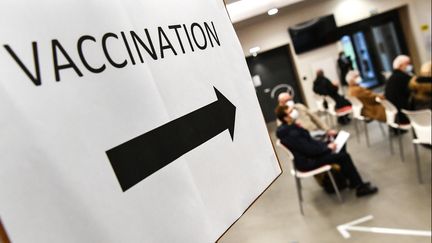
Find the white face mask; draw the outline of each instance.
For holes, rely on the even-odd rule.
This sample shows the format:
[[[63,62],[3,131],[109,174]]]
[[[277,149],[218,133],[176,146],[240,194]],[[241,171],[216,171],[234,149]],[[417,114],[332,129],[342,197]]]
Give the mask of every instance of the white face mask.
[[[359,75],[355,80],[356,83],[359,84],[362,82],[362,79]]]
[[[405,72],[410,73],[412,73],[413,69],[413,66],[411,65],[407,65],[405,69]]]
[[[295,102],[294,104],[294,101],[290,100],[286,102],[286,106],[290,107],[294,106]]]
[[[297,110],[295,109],[293,109],[289,115],[293,120],[296,120],[299,116],[299,114]]]

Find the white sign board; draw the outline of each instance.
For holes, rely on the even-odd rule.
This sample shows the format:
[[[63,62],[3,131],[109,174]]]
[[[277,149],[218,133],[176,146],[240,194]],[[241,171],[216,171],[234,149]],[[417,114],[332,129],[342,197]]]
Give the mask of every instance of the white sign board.
[[[113,1],[77,0],[47,1],[2,0],[0,6],[0,217],[12,242],[213,242],[229,227],[280,173],[280,168],[271,145],[241,48],[221,0]]]

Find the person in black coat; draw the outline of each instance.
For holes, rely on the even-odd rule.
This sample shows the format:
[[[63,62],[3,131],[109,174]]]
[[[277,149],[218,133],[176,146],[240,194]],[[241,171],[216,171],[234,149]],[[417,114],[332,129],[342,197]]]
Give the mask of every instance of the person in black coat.
[[[345,78],[347,74],[350,70],[353,70],[353,65],[351,60],[349,56],[346,56],[344,52],[343,51],[339,53],[339,56],[337,60],[337,64],[339,69],[340,80],[342,84],[343,85],[347,86],[348,84]]]
[[[336,112],[338,112],[338,110],[343,110],[351,107],[351,103],[346,99],[338,93],[338,87],[332,83],[329,79],[324,76],[324,74],[323,70],[319,69],[316,73],[316,79],[314,80],[313,87],[313,91],[317,94],[330,97],[334,100],[336,104],[335,109],[336,107]],[[338,117],[338,122],[341,124],[345,124],[349,123],[350,120],[347,114],[346,116],[344,116]]]
[[[327,144],[323,142],[315,140],[310,136],[309,132],[295,123],[296,118],[294,113],[290,114],[293,109],[286,106],[278,106],[276,109],[277,118],[283,123],[278,128],[276,134],[281,143],[289,149],[294,154],[294,163],[297,170],[302,171],[309,171],[328,164],[337,164],[340,166],[342,174],[348,179],[350,188],[356,188],[356,196],[363,196],[376,193],[378,189],[370,185],[370,183],[364,183],[353,162],[350,156],[345,150],[341,150],[339,153],[335,153],[336,144],[332,143]]]
[[[412,77],[411,74],[413,68],[410,62],[410,57],[403,55],[399,55],[393,62],[393,72],[389,78],[386,83],[384,96],[388,100],[398,109],[398,113],[396,117],[396,123],[401,124],[409,124],[410,122],[406,115],[401,112],[401,109],[410,109],[409,101],[410,99],[410,94],[409,83]]]

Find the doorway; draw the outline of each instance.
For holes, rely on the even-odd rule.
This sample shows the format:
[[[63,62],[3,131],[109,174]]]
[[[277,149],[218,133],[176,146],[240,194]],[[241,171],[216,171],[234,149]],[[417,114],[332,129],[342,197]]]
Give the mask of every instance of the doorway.
[[[277,120],[274,111],[278,103],[277,99],[279,94],[283,92],[289,92],[294,98],[294,102],[304,103],[304,97],[300,87],[297,73],[295,71],[294,64],[289,46],[285,45],[265,52],[260,53],[256,56],[247,57],[246,59],[255,88],[260,105],[266,122],[271,122]]]
[[[393,10],[388,12],[376,15],[360,21],[341,27],[340,32],[341,36],[340,41],[345,53],[353,62],[353,68],[359,71],[363,81],[360,85],[367,88],[372,88],[381,84],[389,77],[393,69],[391,64],[396,56],[403,54],[409,55],[404,35],[399,18],[398,10]]]

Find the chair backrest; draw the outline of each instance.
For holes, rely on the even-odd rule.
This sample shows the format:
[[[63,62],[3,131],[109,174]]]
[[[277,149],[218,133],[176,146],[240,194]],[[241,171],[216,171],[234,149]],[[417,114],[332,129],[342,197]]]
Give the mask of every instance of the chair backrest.
[[[354,118],[361,119],[363,119],[363,115],[362,117],[361,112],[363,108],[363,104],[357,97],[351,96],[347,96],[347,99],[351,102],[352,106],[353,114]]]
[[[316,103],[318,110],[319,111],[323,112],[326,111],[326,107],[325,109],[324,104],[325,100],[323,96],[316,94],[314,94],[314,99]]]
[[[333,114],[337,113],[336,112],[336,108],[335,110],[336,104],[336,103],[330,96],[326,96],[325,99],[327,101],[328,107],[328,111]]]
[[[411,111],[405,110],[403,108],[402,112],[407,115],[413,128],[414,128],[415,133],[419,142],[425,144],[432,144],[432,134],[431,127],[432,117],[431,119],[432,114],[431,110],[428,109],[415,111]]]
[[[294,162],[294,156],[290,150],[284,145],[281,143],[279,139],[277,139],[276,144],[279,148],[281,148],[288,157],[291,162],[289,163],[290,169],[290,171],[292,175],[296,175],[296,172]]]
[[[377,96],[376,101],[379,103],[385,108],[386,118],[386,123],[389,124],[395,124],[396,114],[397,116],[398,111],[396,107],[389,101],[385,99],[381,99],[378,97]]]

